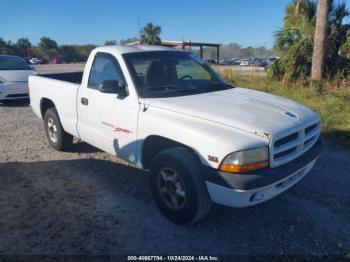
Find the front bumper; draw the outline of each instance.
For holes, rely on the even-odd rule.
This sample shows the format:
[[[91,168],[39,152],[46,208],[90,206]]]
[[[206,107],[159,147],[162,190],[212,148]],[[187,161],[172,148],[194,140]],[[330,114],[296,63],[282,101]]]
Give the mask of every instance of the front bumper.
[[[0,100],[8,100],[19,99],[28,98],[29,96],[28,82],[24,81],[25,82],[6,82],[0,85]]]
[[[267,168],[241,174],[235,174],[223,172],[207,167],[204,168],[206,183],[210,197],[214,203],[235,207],[242,207],[254,205],[265,201],[285,191],[299,181],[311,170],[320,154],[322,149],[322,142],[320,138],[311,149],[296,159],[284,165],[274,168]]]

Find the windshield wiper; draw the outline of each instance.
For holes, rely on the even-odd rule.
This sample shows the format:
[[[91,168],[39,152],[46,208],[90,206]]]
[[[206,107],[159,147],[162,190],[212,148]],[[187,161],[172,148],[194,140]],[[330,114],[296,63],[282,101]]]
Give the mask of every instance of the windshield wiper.
[[[162,91],[162,92],[170,90],[174,90],[178,91],[180,90],[184,90],[184,88],[179,88],[178,86],[172,85],[162,85],[164,86],[155,87],[157,88],[152,88],[148,87],[147,90],[153,92],[158,91]]]
[[[212,86],[219,86],[229,88],[233,88],[235,87],[228,84],[219,82],[209,82],[211,83],[199,84],[198,86],[203,88],[198,88],[202,90],[211,89]]]
[[[230,88],[234,88],[236,87],[229,84],[224,84],[224,83],[220,85]]]

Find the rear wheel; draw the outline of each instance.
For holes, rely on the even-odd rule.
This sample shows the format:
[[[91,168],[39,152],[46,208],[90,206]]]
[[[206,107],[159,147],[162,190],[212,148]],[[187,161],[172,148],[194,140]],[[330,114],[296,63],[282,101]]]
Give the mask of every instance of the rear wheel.
[[[190,151],[184,148],[177,147],[165,150],[157,155],[151,163],[150,172],[150,184],[153,197],[161,212],[171,221],[178,224],[195,223],[206,215],[211,206],[211,202],[207,190],[204,179],[201,173],[201,165],[197,157]]]
[[[62,151],[68,148],[72,145],[73,141],[73,136],[65,132],[60,121],[58,114],[55,108],[53,107],[46,110],[44,117],[44,122],[46,135],[51,146],[57,150]]]

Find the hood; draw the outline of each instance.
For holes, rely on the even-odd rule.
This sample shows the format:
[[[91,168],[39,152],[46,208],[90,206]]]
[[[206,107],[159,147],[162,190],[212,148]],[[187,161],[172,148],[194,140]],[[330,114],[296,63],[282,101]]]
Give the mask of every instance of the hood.
[[[278,133],[305,123],[319,119],[319,116],[311,110],[291,100],[266,93],[249,89],[241,88],[234,88],[222,91],[185,96],[166,98],[157,98],[148,100],[149,106],[157,107],[214,122],[235,128],[267,138]]]
[[[37,75],[37,72],[33,70],[0,70],[0,79],[4,80],[8,82],[27,82],[30,75]]]

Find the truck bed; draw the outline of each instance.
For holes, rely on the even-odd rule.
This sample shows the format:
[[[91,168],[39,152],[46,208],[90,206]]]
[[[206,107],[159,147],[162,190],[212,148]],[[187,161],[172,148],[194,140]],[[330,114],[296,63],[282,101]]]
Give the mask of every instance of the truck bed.
[[[61,73],[55,73],[43,74],[39,74],[39,76],[40,76],[53,79],[64,81],[76,84],[81,84],[83,74],[82,70],[81,72],[77,72]]]
[[[43,100],[49,101],[53,103],[61,118],[61,122],[64,129],[71,134],[78,136],[76,128],[77,120],[77,95],[80,84],[74,82],[81,82],[82,78],[80,77],[81,73],[62,73],[58,74],[45,74],[38,76],[29,76],[30,102],[34,113],[40,117],[43,117],[41,110]]]

